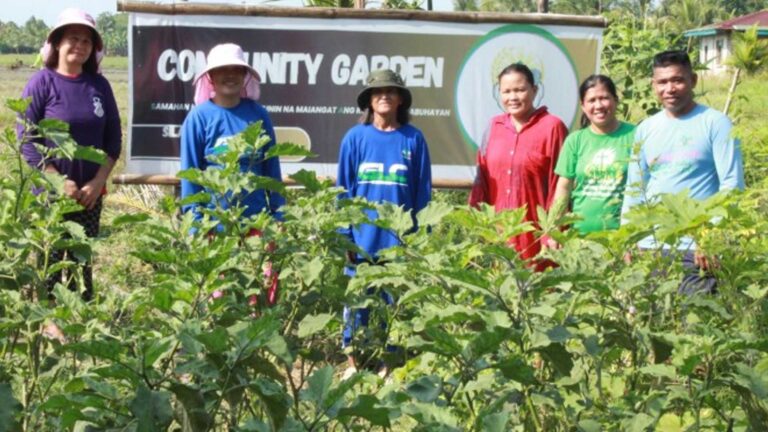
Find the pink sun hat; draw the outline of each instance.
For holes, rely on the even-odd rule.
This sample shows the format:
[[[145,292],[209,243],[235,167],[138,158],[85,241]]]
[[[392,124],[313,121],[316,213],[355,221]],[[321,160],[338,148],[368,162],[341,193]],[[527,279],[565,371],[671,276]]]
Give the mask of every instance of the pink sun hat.
[[[205,69],[199,72],[193,81],[195,88],[194,102],[198,105],[206,101],[215,95],[213,84],[210,79],[209,72],[214,69],[227,66],[240,66],[245,68],[250,76],[245,82],[243,89],[241,93],[241,97],[258,100],[260,93],[260,88],[259,84],[261,80],[260,76],[256,70],[246,62],[243,50],[239,45],[232,43],[225,43],[214,46],[210,51],[207,56]]]
[[[76,8],[66,8],[59,15],[55,26],[50,31],[43,46],[40,50],[43,65],[46,63],[53,50],[51,42],[53,36],[57,31],[61,31],[65,27],[71,25],[81,25],[92,29],[94,37],[94,51],[96,58],[96,64],[99,65],[104,56],[104,50],[103,41],[99,32],[95,24],[93,17],[84,11]]]
[[[85,26],[93,30],[95,36],[94,45],[94,49],[97,51],[103,51],[103,41],[92,16],[80,9],[74,8],[66,8],[59,15],[56,24],[49,33],[47,37],[47,42],[50,43],[54,33],[67,26],[72,25],[80,25]]]

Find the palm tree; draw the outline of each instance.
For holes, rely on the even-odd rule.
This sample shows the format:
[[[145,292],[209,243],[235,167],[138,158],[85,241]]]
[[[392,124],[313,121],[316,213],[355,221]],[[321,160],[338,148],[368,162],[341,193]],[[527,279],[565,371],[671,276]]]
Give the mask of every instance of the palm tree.
[[[743,32],[733,32],[733,39],[732,52],[726,63],[734,68],[732,82],[728,94],[725,106],[723,112],[727,114],[732,102],[732,99],[739,81],[740,75],[742,71],[749,75],[753,74],[761,70],[768,62],[766,58],[768,55],[768,41],[758,37],[758,32],[757,23],[750,28]]]
[[[453,5],[455,11],[479,11],[479,6],[477,0],[454,0]]]
[[[503,12],[536,12],[538,8],[536,0],[480,0],[480,10],[484,11]]]
[[[660,10],[661,16],[666,17],[667,22],[670,26],[670,30],[681,33],[685,31],[703,26],[718,21],[730,18],[728,13],[717,0],[669,0],[662,3]]]

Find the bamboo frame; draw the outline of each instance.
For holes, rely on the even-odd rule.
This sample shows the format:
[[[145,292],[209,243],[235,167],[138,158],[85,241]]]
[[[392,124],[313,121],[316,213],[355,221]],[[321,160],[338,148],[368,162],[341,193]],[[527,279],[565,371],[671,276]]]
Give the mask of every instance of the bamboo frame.
[[[467,12],[381,9],[329,8],[309,7],[275,7],[240,4],[182,3],[163,4],[128,0],[117,0],[117,10],[121,12],[129,12],[174,15],[219,15],[319,18],[337,19],[341,18],[364,19],[387,19],[471,23],[511,23],[564,25],[598,27],[606,27],[608,22],[606,18],[599,16],[584,16],[542,13]]]

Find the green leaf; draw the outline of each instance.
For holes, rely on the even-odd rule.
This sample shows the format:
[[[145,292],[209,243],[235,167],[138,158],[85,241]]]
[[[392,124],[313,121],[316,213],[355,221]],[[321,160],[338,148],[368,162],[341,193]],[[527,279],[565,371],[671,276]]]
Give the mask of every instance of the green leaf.
[[[159,358],[170,351],[173,344],[174,340],[169,337],[159,339],[153,339],[145,343],[143,355],[144,355],[144,368],[151,368]]]
[[[509,418],[509,413],[495,413],[486,416],[482,418],[482,423],[481,431],[486,432],[503,432],[507,430],[507,425]]]
[[[545,347],[551,344],[563,343],[572,337],[571,333],[563,326],[558,325],[549,329],[545,332],[535,331],[531,337],[531,346],[534,348]]]
[[[269,158],[283,156],[306,157],[313,157],[318,156],[302,146],[294,143],[279,143],[269,149],[266,153],[266,158]]]
[[[324,184],[318,180],[316,172],[302,169],[288,177],[292,179],[302,186],[309,192],[316,193],[324,187]]]
[[[5,106],[18,114],[23,114],[26,110],[30,103],[31,103],[32,97],[29,97],[24,99],[15,99],[13,98],[5,100]]]
[[[21,424],[18,422],[23,408],[20,402],[14,397],[10,383],[4,382],[0,384],[0,430],[5,431],[12,431],[21,430]]]
[[[81,354],[87,354],[102,359],[115,361],[119,361],[124,349],[118,341],[110,340],[92,340],[90,341],[68,344],[63,347],[66,350]]]
[[[308,385],[306,389],[302,390],[300,399],[314,402],[315,406],[319,408],[323,406],[323,402],[333,382],[333,368],[330,366],[326,366],[316,370],[307,380]]]
[[[170,394],[164,392],[150,391],[147,387],[142,385],[137,390],[135,398],[131,401],[130,410],[138,421],[137,432],[151,432],[167,430],[173,420],[173,410],[170,403]]]
[[[314,257],[313,259],[306,263],[301,266],[300,271],[301,277],[303,281],[306,286],[311,286],[317,281],[318,281],[324,269],[324,265],[323,260],[319,257]]]
[[[213,420],[205,409],[205,399],[201,391],[180,383],[171,383],[170,389],[181,403],[187,415],[188,420],[193,432],[199,432],[208,431],[212,424]]]
[[[547,318],[551,318],[557,313],[557,309],[556,309],[551,306],[547,304],[540,304],[529,309],[529,313],[532,314],[543,316]]]
[[[351,417],[357,417],[365,419],[373,425],[388,428],[390,427],[390,420],[389,422],[390,410],[379,405],[379,401],[375,396],[363,394],[357,397],[351,406],[339,409],[338,418]]]
[[[196,334],[195,339],[200,342],[212,353],[217,354],[222,353],[228,349],[230,344],[230,336],[226,330],[221,327],[216,327],[213,331]]]
[[[600,432],[603,430],[601,424],[595,420],[589,419],[584,419],[579,421],[578,426],[578,432]]]
[[[361,373],[356,373],[347,379],[342,381],[328,392],[322,407],[324,411],[329,418],[334,418],[338,413],[339,406],[344,403],[344,396],[362,380],[365,375]]]
[[[77,147],[74,153],[74,159],[84,160],[96,163],[102,165],[106,163],[107,159],[106,153],[101,150],[94,147],[88,146],[77,146]]]
[[[538,350],[542,355],[542,357],[548,361],[558,373],[564,376],[569,376],[573,365],[572,355],[566,350],[564,345],[560,343],[553,343],[544,348],[539,348]]]
[[[628,432],[645,432],[650,430],[654,424],[654,418],[644,413],[638,413],[633,417],[622,422],[621,430]]]
[[[453,210],[453,206],[445,202],[433,201],[426,205],[428,206],[417,213],[417,220],[420,227],[436,226]]]
[[[149,215],[145,213],[139,213],[135,214],[123,214],[116,217],[112,220],[112,226],[118,226],[126,224],[132,224],[137,223],[144,222],[150,219]]]
[[[406,386],[406,393],[420,402],[431,403],[435,401],[439,396],[442,389],[442,380],[437,376],[432,375],[421,377],[415,381],[409,382]]]
[[[321,314],[305,316],[299,324],[298,331],[298,337],[305,338],[315,334],[325,329],[334,318],[333,314],[323,313]]]
[[[271,422],[273,431],[280,430],[286,422],[290,405],[290,399],[284,390],[283,386],[273,381],[262,378],[258,378],[251,383],[251,388],[265,406]]]
[[[675,379],[677,375],[675,367],[670,365],[664,364],[654,364],[652,365],[645,366],[639,369],[639,372],[656,377],[662,378]]]
[[[474,360],[484,355],[497,352],[502,343],[509,340],[509,332],[499,328],[495,328],[494,330],[481,332],[476,334],[464,350],[465,359]]]
[[[294,356],[289,348],[285,338],[281,335],[274,332],[265,344],[265,348],[274,355],[286,365],[292,365],[294,361]]]
[[[758,284],[751,284],[748,288],[744,290],[744,294],[750,298],[757,301],[764,298],[768,295],[768,285],[761,288]]]
[[[768,377],[759,373],[754,369],[740,363],[736,365],[736,372],[732,374],[734,382],[751,391],[757,398],[762,399],[768,398]]]
[[[533,384],[536,382],[534,369],[529,365],[519,356],[511,356],[496,364],[493,366],[500,370],[505,378],[510,379],[525,385]]]

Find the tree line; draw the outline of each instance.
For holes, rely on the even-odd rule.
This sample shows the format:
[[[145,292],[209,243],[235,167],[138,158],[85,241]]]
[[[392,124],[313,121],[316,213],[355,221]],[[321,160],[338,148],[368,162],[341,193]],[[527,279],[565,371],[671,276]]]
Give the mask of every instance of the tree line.
[[[38,53],[51,29],[42,19],[31,17],[21,26],[13,22],[0,22],[0,53],[5,54],[11,53],[16,54],[23,54]],[[105,47],[108,55],[127,56],[127,37],[128,17],[126,13],[114,13],[104,12],[96,17],[96,24],[104,41]]]

